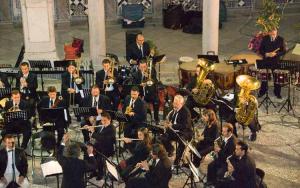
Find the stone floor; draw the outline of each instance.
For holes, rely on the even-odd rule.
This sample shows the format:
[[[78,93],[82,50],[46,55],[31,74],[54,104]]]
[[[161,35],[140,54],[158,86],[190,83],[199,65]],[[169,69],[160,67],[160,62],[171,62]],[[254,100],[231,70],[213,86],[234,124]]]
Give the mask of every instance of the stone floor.
[[[283,99],[279,100],[275,99],[270,91],[271,98],[277,106],[277,108],[270,107],[268,115],[264,107],[260,107],[259,112],[259,120],[262,125],[262,130],[259,132],[257,140],[249,143],[251,149],[250,153],[255,157],[257,167],[262,168],[266,173],[265,181],[269,187],[280,188],[289,188],[300,187],[300,125],[299,121],[300,111],[300,89],[293,86],[292,91],[296,91],[293,96],[295,112],[296,117],[293,117],[284,110],[278,113],[279,108],[286,99],[287,88],[283,88]],[[161,66],[162,74],[162,82],[166,84],[174,84],[178,83],[178,58],[182,56],[189,56],[195,58],[197,54],[201,53],[201,34],[195,35],[183,33],[179,30],[171,30],[163,28],[159,22],[146,23],[146,27],[142,30],[146,38],[154,41],[158,47],[160,52],[167,55],[167,62]],[[238,53],[250,53],[247,48],[248,42],[252,34],[256,32],[254,17],[245,14],[243,15],[234,15],[229,17],[227,22],[223,23],[223,27],[220,31],[219,52],[220,60],[228,59],[231,56]],[[23,42],[22,28],[15,28],[9,25],[0,25],[0,64],[4,63],[15,64],[20,49]],[[88,25],[71,25],[65,24],[56,27],[56,44],[59,57],[63,59],[63,44],[70,42],[73,36],[85,39],[85,52],[84,57],[88,57],[89,48],[88,31]],[[107,52],[113,53],[119,56],[122,62],[124,61],[125,51],[125,29],[122,29],[120,25],[112,24],[107,26],[106,34],[107,36]],[[299,14],[284,15],[281,23],[280,34],[286,39],[289,47],[293,46],[296,42],[300,42],[300,26],[299,28],[300,18]],[[29,179],[35,184],[31,187],[46,187],[37,164],[36,173],[33,177],[29,174]],[[186,178],[187,177],[183,175],[173,177],[170,183],[170,187],[182,187]],[[54,178],[49,178],[47,182],[49,187],[56,187],[56,183]],[[242,130],[240,127],[239,132],[239,136],[242,140]],[[245,141],[249,133],[246,128],[245,135]],[[54,83],[46,82],[46,85]],[[60,85],[59,81],[55,84]]]

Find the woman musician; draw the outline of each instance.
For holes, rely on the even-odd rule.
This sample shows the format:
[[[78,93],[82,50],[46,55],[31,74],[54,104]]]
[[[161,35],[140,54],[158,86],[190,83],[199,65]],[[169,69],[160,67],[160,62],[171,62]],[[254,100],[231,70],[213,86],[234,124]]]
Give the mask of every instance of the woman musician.
[[[127,179],[132,170],[133,170],[138,162],[145,160],[148,158],[150,153],[152,140],[148,130],[147,128],[140,128],[137,133],[138,137],[139,140],[135,142],[129,138],[124,137],[123,141],[128,144],[130,144],[130,145],[129,149],[132,154],[132,156],[126,160],[121,161],[119,165],[119,166],[121,170],[121,176],[125,179]]]

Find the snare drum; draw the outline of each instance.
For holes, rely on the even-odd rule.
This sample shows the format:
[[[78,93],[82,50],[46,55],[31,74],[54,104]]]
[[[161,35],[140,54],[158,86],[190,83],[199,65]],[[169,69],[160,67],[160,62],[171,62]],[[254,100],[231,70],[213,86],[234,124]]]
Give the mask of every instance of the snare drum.
[[[285,70],[274,70],[274,82],[275,84],[284,85],[288,84],[288,81],[289,71]]]
[[[272,76],[271,70],[270,69],[268,73],[267,74],[267,69],[262,69],[258,71],[257,77],[260,81],[264,81],[265,82],[271,80]]]

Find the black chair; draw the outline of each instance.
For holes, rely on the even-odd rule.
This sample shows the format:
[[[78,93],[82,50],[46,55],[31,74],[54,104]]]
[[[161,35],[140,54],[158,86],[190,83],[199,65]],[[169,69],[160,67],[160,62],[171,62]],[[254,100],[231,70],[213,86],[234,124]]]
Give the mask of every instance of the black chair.
[[[261,187],[263,183],[263,178],[264,180],[265,173],[262,169],[258,168],[256,168],[256,174],[260,179],[258,183],[258,187]]]

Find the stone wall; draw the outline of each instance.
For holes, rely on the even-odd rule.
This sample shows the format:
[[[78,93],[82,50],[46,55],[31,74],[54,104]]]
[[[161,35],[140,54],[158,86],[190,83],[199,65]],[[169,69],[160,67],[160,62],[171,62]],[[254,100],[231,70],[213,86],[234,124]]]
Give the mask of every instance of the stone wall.
[[[7,23],[12,22],[12,15],[11,4],[11,0],[0,0],[0,23],[3,22],[3,23]]]

